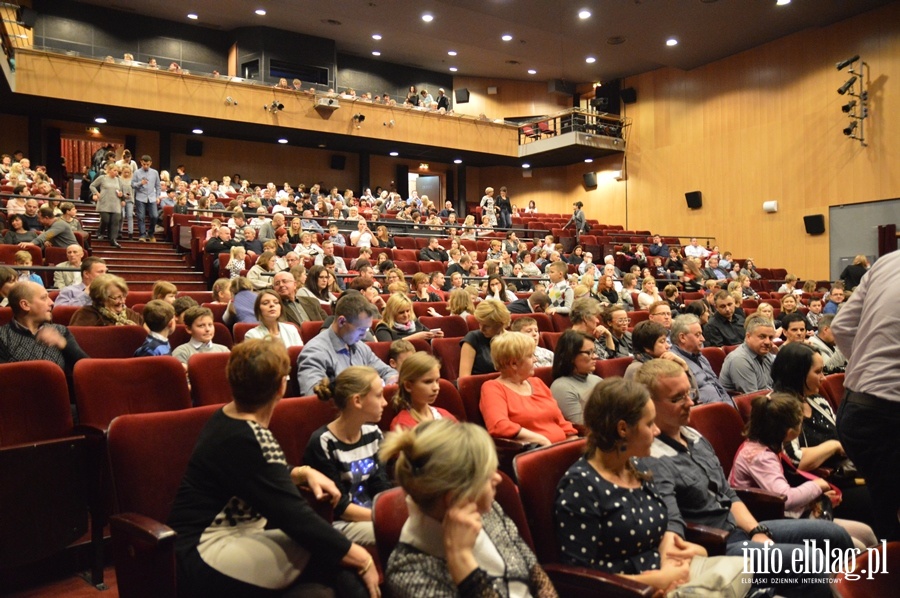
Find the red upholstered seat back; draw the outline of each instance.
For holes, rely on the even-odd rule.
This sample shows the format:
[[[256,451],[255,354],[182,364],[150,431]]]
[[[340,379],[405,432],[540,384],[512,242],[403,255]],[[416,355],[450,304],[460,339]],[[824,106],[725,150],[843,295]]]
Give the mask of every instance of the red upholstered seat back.
[[[845,374],[841,373],[827,375],[823,384],[820,390],[823,395],[829,400],[834,410],[837,411],[843,399],[844,391],[844,382]]]
[[[37,442],[69,436],[72,432],[73,426],[67,383],[64,372],[55,364],[47,361],[31,361],[0,365],[0,446],[4,447],[19,444]]]
[[[732,407],[724,403],[714,403],[692,407],[689,425],[695,428],[710,442],[714,449],[726,476],[730,474],[737,449],[744,440],[742,435],[743,421],[739,413]]]
[[[147,337],[148,332],[141,326],[70,326],[69,330],[75,338],[77,343],[90,357],[107,359],[114,358],[131,358]]]
[[[742,420],[745,423],[749,422],[753,400],[757,397],[766,395],[770,392],[767,390],[762,390],[751,393],[735,396],[734,401]]]
[[[459,391],[466,413],[467,421],[483,426],[485,425],[480,409],[481,388],[485,382],[499,377],[499,373],[492,373],[463,377],[458,380]]]
[[[720,347],[704,347],[700,350],[704,357],[706,357],[716,375],[719,376],[725,357],[725,351]]]
[[[445,338],[459,338],[465,336],[470,330],[468,325],[462,317],[453,315],[453,316],[436,317],[430,316],[423,316],[419,317],[419,321],[425,326],[430,329],[440,328],[443,333]]]
[[[319,428],[329,423],[337,417],[337,412],[331,401],[321,401],[315,395],[306,397],[282,399],[277,405],[272,417],[269,428],[282,447],[289,464],[298,465],[302,463],[302,458],[310,437]]]
[[[441,377],[448,380],[456,380],[458,377],[460,358],[460,338],[436,338],[432,340],[432,349],[434,354],[441,362]]]
[[[188,362],[190,373],[191,385],[190,390],[193,404],[197,406],[208,405],[219,405],[227,403],[232,400],[231,392],[226,373],[226,367],[231,353],[198,353],[190,357]]]
[[[630,357],[621,357],[612,359],[598,360],[595,365],[595,373],[603,379],[616,376],[623,377],[627,368],[634,360]]]

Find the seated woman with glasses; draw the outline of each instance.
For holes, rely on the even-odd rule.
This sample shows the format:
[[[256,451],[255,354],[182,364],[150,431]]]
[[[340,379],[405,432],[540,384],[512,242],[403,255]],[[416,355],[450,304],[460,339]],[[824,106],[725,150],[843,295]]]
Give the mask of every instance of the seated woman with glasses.
[[[125,306],[128,293],[128,287],[126,281],[120,277],[109,274],[104,274],[94,279],[89,288],[89,294],[93,305],[80,308],[73,314],[69,326],[97,326],[144,325],[142,316],[130,308]]]
[[[564,332],[558,341],[554,355],[552,375],[553,381],[550,390],[565,418],[574,424],[583,424],[583,408],[588,396],[602,379],[593,373],[595,368],[594,349],[595,339],[585,334],[571,329]]]

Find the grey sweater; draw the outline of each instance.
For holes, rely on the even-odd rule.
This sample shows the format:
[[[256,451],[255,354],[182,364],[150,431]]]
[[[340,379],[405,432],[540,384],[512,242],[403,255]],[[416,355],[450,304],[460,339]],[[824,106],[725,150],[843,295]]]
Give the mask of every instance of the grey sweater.
[[[593,373],[586,376],[578,376],[574,375],[557,378],[550,387],[551,393],[558,404],[563,415],[567,420],[575,424],[583,424],[583,408],[588,396],[597,384],[603,380]]]

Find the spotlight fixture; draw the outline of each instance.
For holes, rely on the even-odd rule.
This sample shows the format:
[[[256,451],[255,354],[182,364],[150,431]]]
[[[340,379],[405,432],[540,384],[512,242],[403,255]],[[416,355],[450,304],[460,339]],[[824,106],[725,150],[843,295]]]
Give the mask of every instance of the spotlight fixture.
[[[93,120],[98,124],[105,124],[107,123],[107,119],[103,117],[97,117]]]
[[[396,157],[399,156],[399,152],[393,151],[388,154],[392,157]]]
[[[456,158],[458,159],[454,159],[453,162],[455,164],[462,164],[462,159]]]
[[[857,127],[858,125],[858,121],[854,120],[848,126],[843,129],[843,134],[846,136],[851,136]]]
[[[860,56],[859,55],[855,55],[851,57],[835,64],[838,71],[842,70],[848,66],[852,65],[855,62],[859,60]]]
[[[855,83],[857,78],[855,74],[843,84],[837,91],[841,95],[845,95]]]
[[[389,127],[393,128],[395,126],[395,122],[392,118],[392,120],[383,122],[383,126]]]
[[[365,121],[365,115],[361,114],[362,113],[357,113],[352,117],[355,122],[361,123]]]
[[[238,104],[239,103],[230,96],[229,96],[225,98],[225,103],[226,105],[230,105],[237,106]]]
[[[851,100],[851,101],[841,107],[843,113],[849,113],[857,103],[856,100]]]
[[[194,128],[192,131],[192,133],[197,135],[201,135],[203,134],[203,130],[199,128]]]
[[[263,109],[268,111],[273,114],[278,112],[284,110],[284,105],[276,100],[274,100],[271,104],[263,106]]]
[[[524,163],[520,166],[524,169],[528,169],[532,166],[528,163]]]

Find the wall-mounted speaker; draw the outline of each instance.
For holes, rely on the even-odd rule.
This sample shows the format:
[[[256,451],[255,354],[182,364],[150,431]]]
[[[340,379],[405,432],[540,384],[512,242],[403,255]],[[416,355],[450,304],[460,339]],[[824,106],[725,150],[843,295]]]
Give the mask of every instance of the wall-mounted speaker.
[[[186,140],[185,154],[188,156],[202,156],[203,152],[203,142],[199,140],[191,139]]]
[[[825,233],[825,219],[823,214],[812,215],[804,216],[804,223],[807,234],[813,235],[817,235]]]
[[[699,191],[693,191],[691,192],[686,192],[685,196],[688,208],[693,209],[700,209],[702,206],[702,193]]]
[[[331,162],[330,167],[334,170],[344,170],[346,163],[346,157],[343,155],[336,155],[331,155]]]
[[[597,188],[597,182],[596,173],[593,172],[583,173],[583,183],[585,188],[588,189]]]
[[[460,103],[469,103],[469,92],[467,88],[461,88],[456,90],[455,91],[455,102],[459,104]]]
[[[637,99],[636,90],[633,88],[625,88],[620,91],[620,98],[624,104],[631,104],[636,103]]]

